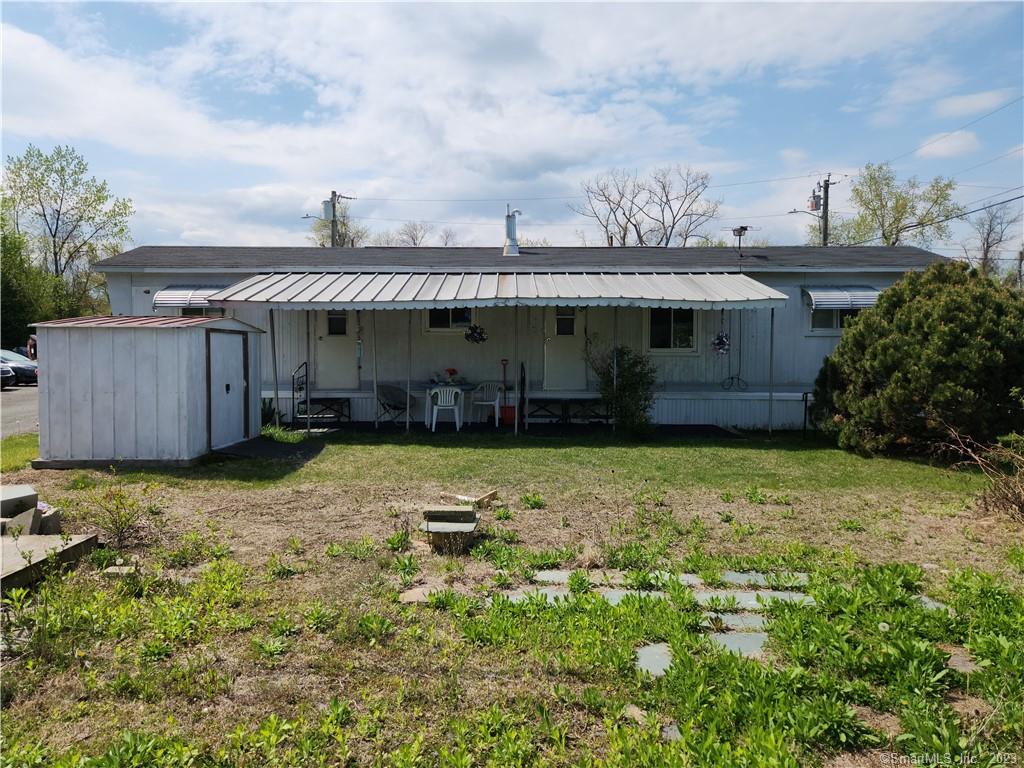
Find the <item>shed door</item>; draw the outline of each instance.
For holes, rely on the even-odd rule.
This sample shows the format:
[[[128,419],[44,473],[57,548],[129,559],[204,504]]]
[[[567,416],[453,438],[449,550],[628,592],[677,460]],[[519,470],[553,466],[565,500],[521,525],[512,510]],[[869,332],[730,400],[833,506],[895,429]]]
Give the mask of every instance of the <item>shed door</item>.
[[[585,390],[587,386],[587,376],[585,354],[586,335],[584,309],[572,307],[545,307],[544,382],[544,390]]]
[[[210,336],[210,412],[211,448],[216,449],[245,440],[245,376],[243,346],[246,338],[242,334],[211,331]]]

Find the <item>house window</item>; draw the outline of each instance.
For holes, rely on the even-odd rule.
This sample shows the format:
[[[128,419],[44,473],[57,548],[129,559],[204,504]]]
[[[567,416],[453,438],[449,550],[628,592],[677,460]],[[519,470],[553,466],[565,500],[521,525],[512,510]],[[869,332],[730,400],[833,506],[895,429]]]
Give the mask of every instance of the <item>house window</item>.
[[[427,327],[430,331],[462,330],[468,328],[472,323],[472,310],[468,308],[454,308],[450,309],[432,309],[428,310]]]
[[[811,329],[814,331],[821,331],[840,330],[846,326],[852,318],[856,316],[860,311],[860,309],[825,309],[819,308],[811,310]]]
[[[555,330],[557,336],[575,336],[576,309],[572,307],[555,307]]]
[[[649,349],[654,350],[692,351],[696,349],[696,321],[694,309],[651,309],[649,313]]]
[[[180,309],[180,316],[194,316],[217,317],[225,317],[225,310],[221,307],[184,307]]]
[[[330,336],[342,336],[347,335],[347,312],[343,310],[340,311],[330,310],[327,313],[327,334]]]

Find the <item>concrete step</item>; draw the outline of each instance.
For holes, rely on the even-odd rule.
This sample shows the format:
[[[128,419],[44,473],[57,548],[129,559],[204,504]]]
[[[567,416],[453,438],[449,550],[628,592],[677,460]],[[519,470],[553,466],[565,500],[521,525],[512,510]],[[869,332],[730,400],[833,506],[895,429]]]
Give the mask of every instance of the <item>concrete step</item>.
[[[4,485],[0,491],[0,518],[12,518],[25,511],[36,507],[38,503],[38,494],[32,486],[23,484],[19,485]]]

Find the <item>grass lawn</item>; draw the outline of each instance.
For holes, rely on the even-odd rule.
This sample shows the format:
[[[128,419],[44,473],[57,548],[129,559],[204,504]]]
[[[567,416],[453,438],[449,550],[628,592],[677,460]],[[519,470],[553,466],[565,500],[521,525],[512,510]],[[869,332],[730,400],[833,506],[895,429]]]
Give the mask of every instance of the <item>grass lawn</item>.
[[[38,433],[28,433],[8,437],[0,441],[0,472],[8,473],[26,467],[31,460],[38,457]]]
[[[157,472],[32,471],[12,457],[34,452],[33,436],[3,440],[4,482],[32,482],[45,500],[65,508],[71,530],[98,530],[111,545],[69,574],[56,574],[32,591],[6,594],[2,765],[191,766],[481,766],[874,765],[946,752],[978,766],[1024,759],[1024,555],[1020,526],[974,508],[979,476],[919,462],[858,457],[798,436],[617,442],[606,434],[581,438],[387,435],[343,435],[290,447],[306,449],[302,459],[212,461],[195,468]],[[762,607],[767,642],[762,659],[746,659],[718,648],[713,607],[727,618],[739,608],[723,590],[729,570],[768,572],[772,585],[808,573],[804,590],[814,604],[770,602]],[[476,494],[495,488],[500,501],[482,514],[485,534],[469,555],[448,557],[432,553],[415,530],[420,505],[446,501],[445,492]],[[558,601],[507,599],[532,586],[539,570],[555,567],[579,571]],[[633,666],[638,647],[665,642],[673,659],[664,676],[650,677]],[[139,573],[118,579],[102,576],[102,567],[136,558]],[[600,592],[613,580],[635,590],[616,605]],[[398,596],[419,586],[427,603],[403,603]],[[661,737],[673,725],[679,740]]]

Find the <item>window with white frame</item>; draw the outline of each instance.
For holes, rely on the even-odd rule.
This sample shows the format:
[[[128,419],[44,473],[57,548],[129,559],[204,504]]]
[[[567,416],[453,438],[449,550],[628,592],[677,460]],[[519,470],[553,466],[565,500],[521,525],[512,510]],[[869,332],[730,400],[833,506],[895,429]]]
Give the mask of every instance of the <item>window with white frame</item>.
[[[555,307],[555,332],[557,336],[574,336],[576,328],[576,308],[572,307]]]
[[[343,310],[329,310],[327,313],[327,335],[332,336],[343,336],[347,335],[347,312]]]
[[[858,309],[837,309],[811,308],[810,327],[812,331],[840,331],[862,310]]]
[[[469,327],[473,322],[473,311],[469,308],[452,308],[448,309],[428,309],[426,329],[431,332],[462,331]]]
[[[696,350],[696,315],[693,309],[653,309],[649,309],[648,346],[651,351],[658,351],[692,352]]]

